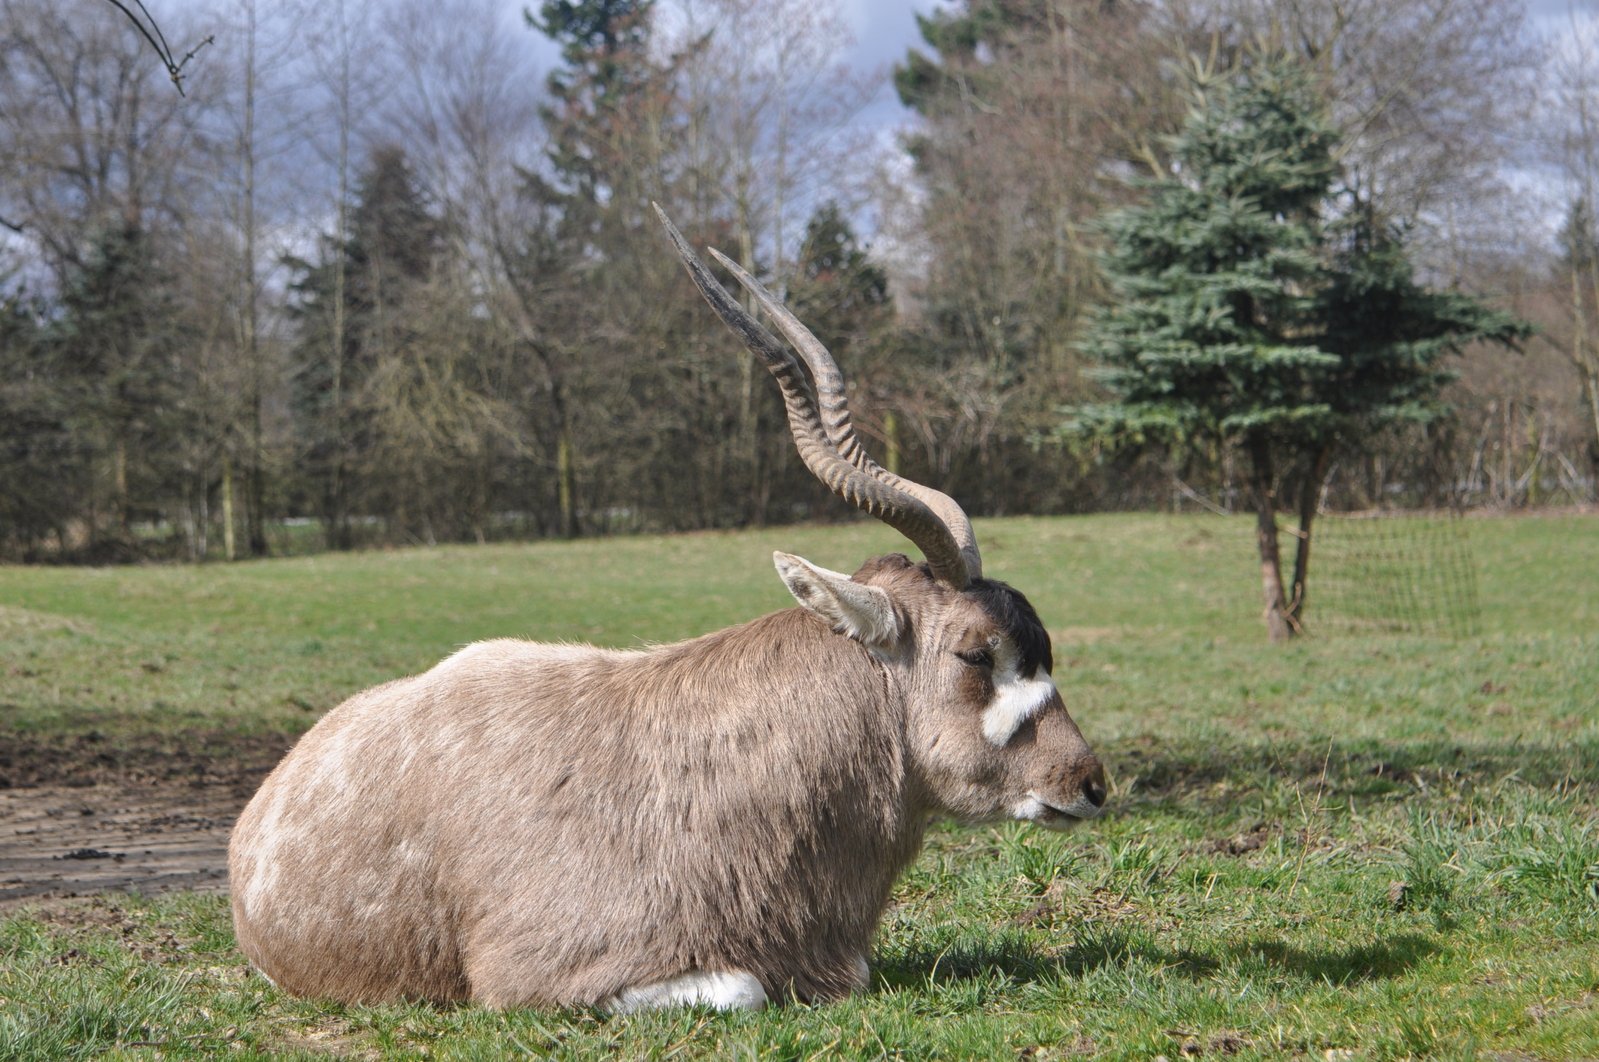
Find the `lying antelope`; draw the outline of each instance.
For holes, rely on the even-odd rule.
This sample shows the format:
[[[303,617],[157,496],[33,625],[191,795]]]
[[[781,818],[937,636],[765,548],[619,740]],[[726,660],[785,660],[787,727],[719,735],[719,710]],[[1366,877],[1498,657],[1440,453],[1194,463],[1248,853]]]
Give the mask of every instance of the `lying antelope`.
[[[778,380],[800,457],[831,490],[902,532],[927,558],[919,565],[898,554],[871,559],[850,577],[777,552],[776,569],[800,606],[682,643],[633,652],[500,639],[468,646],[427,672],[361,692],[331,711],[278,764],[238,820],[230,845],[232,907],[239,945],[258,970],[292,993],[360,1003],[407,998],[501,1006],[594,1005],[619,1012],[697,1002],[719,1008],[758,1007],[773,998],[829,1000],[866,987],[868,947],[897,875],[918,853],[929,816],[943,813],[971,823],[1020,818],[1056,829],[1098,815],[1106,796],[1104,775],[1051,682],[1051,640],[1024,595],[983,577],[970,521],[949,497],[884,470],[865,455],[852,429],[840,370],[817,340],[745,271],[712,250],[796,348],[811,374],[721,287],[663,214],[670,236],[700,292]]]

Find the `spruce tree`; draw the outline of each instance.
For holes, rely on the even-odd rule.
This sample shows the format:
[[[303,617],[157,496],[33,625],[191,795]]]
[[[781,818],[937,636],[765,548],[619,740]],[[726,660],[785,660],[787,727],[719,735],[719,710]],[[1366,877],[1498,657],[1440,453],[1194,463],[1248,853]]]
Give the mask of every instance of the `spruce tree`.
[[[375,444],[368,386],[381,360],[403,342],[401,332],[409,327],[407,301],[434,266],[442,235],[417,177],[402,149],[390,146],[375,149],[357,184],[349,237],[342,246],[326,237],[319,262],[289,258],[298,300],[292,312],[295,326],[293,406],[308,480],[314,495],[309,501],[321,517],[330,548],[349,549],[355,545],[354,519],[387,471],[364,465]]]
[[[73,393],[61,371],[59,346],[51,343],[45,323],[51,307],[44,301],[20,291],[0,294],[0,484],[0,556],[33,559],[40,546],[53,534],[59,552],[66,552],[68,524],[81,514],[92,484],[89,448],[74,437],[72,417]]]
[[[557,240],[578,255],[615,245],[614,229],[641,227],[649,197],[640,185],[640,160],[633,156],[640,140],[634,127],[650,93],[665,90],[664,71],[649,56],[652,0],[545,0],[536,19],[529,11],[528,21],[560,46],[564,66],[550,73],[547,84],[552,101],[542,112],[551,136],[549,180],[529,174],[529,191],[558,209]]]
[[[121,223],[96,233],[85,262],[69,271],[47,333],[55,366],[71,405],[73,433],[94,453],[102,488],[92,491],[88,523],[92,550],[104,556],[131,557],[138,553],[131,526],[134,519],[159,515],[154,504],[178,492],[174,453],[183,431],[181,420],[188,388],[180,366],[179,350],[195,338],[186,332],[173,280],[153,235],[136,224]]]
[[[1274,642],[1301,631],[1314,511],[1336,447],[1365,448],[1382,429],[1439,416],[1444,356],[1477,339],[1511,343],[1527,326],[1460,293],[1432,291],[1417,284],[1400,236],[1383,225],[1372,208],[1340,194],[1335,131],[1309,75],[1288,61],[1255,55],[1223,74],[1196,73],[1188,118],[1172,142],[1172,171],[1147,185],[1145,202],[1107,217],[1105,269],[1113,294],[1084,341],[1113,400],[1070,410],[1068,430],[1176,449],[1230,447],[1246,458],[1256,523],[1267,629]],[[1283,583],[1276,519],[1281,487],[1297,500],[1300,522],[1293,584]]]
[[[796,275],[788,293],[788,303],[844,365],[849,363],[851,349],[891,323],[893,306],[886,272],[870,260],[849,221],[835,200],[821,204],[808,222],[796,265]]]
[[[653,120],[672,91],[668,70],[650,56],[652,0],[547,0],[525,14],[529,23],[559,45],[563,62],[547,79],[551,102],[541,112],[551,140],[546,168],[524,174],[523,194],[537,207],[538,224],[524,235],[524,251],[507,264],[529,320],[538,320],[539,328],[523,330],[523,345],[543,370],[548,414],[546,449],[552,453],[559,533],[570,538],[583,530],[579,515],[584,466],[580,411],[593,403],[583,387],[606,373],[601,366],[611,353],[593,335],[592,306],[607,305],[615,315],[643,285],[637,250],[659,242],[649,200],[668,197],[657,161]]]
[[[787,292],[788,306],[808,325],[838,361],[862,401],[856,400],[856,421],[882,437],[885,466],[897,473],[901,471],[902,449],[899,418],[889,402],[891,395],[903,395],[901,375],[914,371],[894,342],[895,310],[887,273],[872,261],[836,200],[819,205],[809,220],[796,264],[796,275]]]

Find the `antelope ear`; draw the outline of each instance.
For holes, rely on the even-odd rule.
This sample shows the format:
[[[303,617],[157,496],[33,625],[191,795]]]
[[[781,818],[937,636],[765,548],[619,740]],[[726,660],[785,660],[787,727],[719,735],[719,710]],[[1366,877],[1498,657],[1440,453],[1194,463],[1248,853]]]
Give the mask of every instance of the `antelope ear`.
[[[888,593],[882,589],[853,582],[848,575],[816,566],[800,557],[775,551],[773,557],[778,573],[800,605],[826,620],[836,632],[855,639],[871,649],[885,651],[893,647],[900,638],[900,621]]]

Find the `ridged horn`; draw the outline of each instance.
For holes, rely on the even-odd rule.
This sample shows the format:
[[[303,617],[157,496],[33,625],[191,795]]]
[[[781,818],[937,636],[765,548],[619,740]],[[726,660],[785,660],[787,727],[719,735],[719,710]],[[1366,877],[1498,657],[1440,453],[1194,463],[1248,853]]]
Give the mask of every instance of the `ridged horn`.
[[[924,554],[935,577],[957,589],[965,589],[973,575],[951,530],[934,510],[918,497],[868,473],[842,456],[831,442],[822,421],[811,386],[795,358],[770,332],[753,319],[712,275],[659,205],[652,203],[691,279],[719,317],[760,360],[778,383],[795,446],[806,467],[833,493],[896,529]]]
[[[954,500],[940,491],[898,475],[879,465],[865,450],[854,431],[842,372],[828,350],[790,310],[743,268],[714,249],[708,251],[754,297],[805,361],[815,385],[824,430],[837,453],[866,474],[922,501],[939,517],[954,537],[972,580],[981,578],[981,556],[969,518]]]

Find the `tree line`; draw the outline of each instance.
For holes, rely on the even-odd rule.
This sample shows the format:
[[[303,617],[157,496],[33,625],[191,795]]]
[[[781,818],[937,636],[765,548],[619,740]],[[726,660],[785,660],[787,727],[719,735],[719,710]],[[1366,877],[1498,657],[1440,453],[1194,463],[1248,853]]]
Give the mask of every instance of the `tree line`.
[[[1343,436],[1324,455],[1317,504],[1531,503],[1592,498],[1599,461],[1599,255],[1590,110],[1599,88],[1584,22],[1555,50],[1538,41],[1511,0],[1274,5],[1265,1],[966,0],[919,19],[921,41],[888,71],[852,70],[843,8],[810,0],[547,0],[518,16],[487,0],[291,3],[156,11],[175,55],[214,37],[184,68],[183,95],[116,9],[96,0],[0,0],[0,554],[23,559],[232,558],[311,548],[758,525],[838,512],[792,456],[776,395],[685,284],[649,208],[658,201],[697,243],[717,246],[777,290],[832,350],[850,378],[857,423],[887,466],[952,493],[974,515],[1162,505],[1250,506],[1256,472],[1222,436],[1166,441],[1068,429],[1117,392],[1104,367],[1103,316],[1129,296],[1116,259],[1131,237],[1115,220],[1192,172],[1180,131],[1208,101],[1195,69],[1226,78],[1269,55],[1297,70],[1336,137],[1310,213],[1358,216],[1425,289],[1474,295],[1533,324],[1514,351],[1464,340],[1430,414]],[[894,138],[875,136],[860,115],[889,81],[908,118]],[[1510,190],[1533,171],[1555,198],[1538,203]]]

